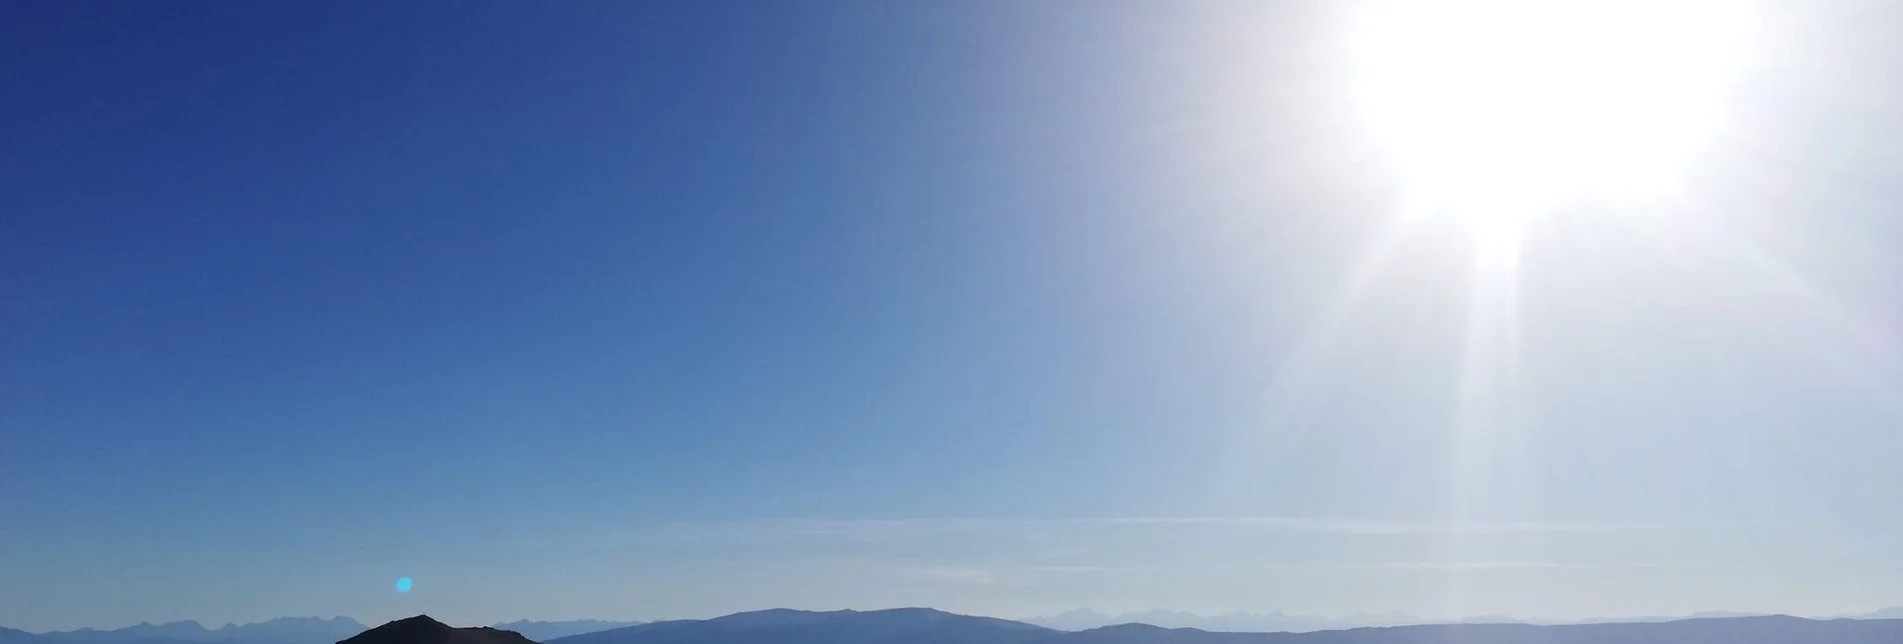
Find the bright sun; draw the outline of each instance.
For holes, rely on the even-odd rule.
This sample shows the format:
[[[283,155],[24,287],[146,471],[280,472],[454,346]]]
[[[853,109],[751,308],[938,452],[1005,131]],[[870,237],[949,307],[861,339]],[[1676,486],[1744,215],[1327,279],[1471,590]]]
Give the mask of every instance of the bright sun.
[[[1460,214],[1486,235],[1517,230],[1525,219],[1567,198],[1642,196],[1666,186],[1709,136],[1720,118],[1727,87],[1738,72],[1746,31],[1745,0],[1389,0],[1363,17],[1357,37],[1358,89],[1375,130],[1405,170],[1415,196],[1435,208]]]

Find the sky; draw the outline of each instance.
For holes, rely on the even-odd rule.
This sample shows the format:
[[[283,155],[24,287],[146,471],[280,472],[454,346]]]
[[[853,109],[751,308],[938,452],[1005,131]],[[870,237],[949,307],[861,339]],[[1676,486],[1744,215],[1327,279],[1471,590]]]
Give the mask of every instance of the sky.
[[[1857,0],[1772,3],[1723,129],[1671,199],[1581,205],[1528,223],[1511,275],[1479,267],[1480,243],[1452,218],[1405,218],[1404,180],[1354,114],[1342,3],[1081,1],[840,2],[6,3],[0,13],[0,586],[0,624],[32,630],[343,614],[371,623],[424,612],[458,624],[518,619],[703,617],[775,606],[822,609],[910,606],[1019,618],[1077,608],[1576,617],[1744,610],[1828,614],[1902,605],[1903,331],[1902,96],[1896,8]],[[1511,339],[1510,370],[1477,369],[1476,349]]]

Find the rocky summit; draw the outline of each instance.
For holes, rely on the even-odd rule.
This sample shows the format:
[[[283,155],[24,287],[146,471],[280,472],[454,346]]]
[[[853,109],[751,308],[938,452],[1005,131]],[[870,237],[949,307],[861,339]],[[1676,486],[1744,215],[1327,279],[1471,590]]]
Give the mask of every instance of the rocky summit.
[[[426,615],[418,616],[392,621],[338,642],[338,644],[536,644],[517,632],[487,627],[475,627],[459,628],[449,626]]]

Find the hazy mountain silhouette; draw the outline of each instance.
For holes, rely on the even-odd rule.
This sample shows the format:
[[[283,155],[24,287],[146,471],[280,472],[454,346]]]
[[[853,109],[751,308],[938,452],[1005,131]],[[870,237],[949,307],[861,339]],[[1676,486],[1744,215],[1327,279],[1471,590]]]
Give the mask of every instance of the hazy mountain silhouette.
[[[25,631],[10,628],[0,627],[0,644],[44,644],[48,641],[41,636]]]
[[[1057,631],[1009,620],[953,614],[927,608],[904,608],[887,610],[818,612],[778,609],[741,613],[705,620],[683,620],[659,622],[557,639],[561,644],[1011,644],[1046,639]]]
[[[1893,608],[1825,621],[1783,616],[1737,616],[1733,613],[1702,613],[1695,619],[1641,618],[1569,624],[1466,623],[1368,627],[1300,632],[1226,631],[1132,623],[1069,631],[1002,619],[961,615],[923,608],[820,612],[778,609],[740,613],[712,619],[653,622],[542,640],[566,644],[1451,644],[1825,644],[1903,643],[1903,609]],[[0,627],[0,644],[325,644],[310,638],[344,632],[327,641],[339,644],[533,644],[533,639],[509,628],[452,628],[426,616],[416,616],[367,630],[350,618],[286,618],[207,630],[195,622],[150,623],[114,630],[85,629],[38,634]],[[1189,613],[1155,611],[1123,615],[1169,620],[1278,619],[1294,623],[1307,618],[1276,613],[1202,617]],[[515,622],[499,625],[581,629],[618,623],[597,620],[565,622]],[[1043,619],[1083,621],[1114,618],[1081,609]],[[1398,618],[1400,614],[1338,617],[1333,620]]]
[[[239,625],[227,624],[213,633],[219,639],[232,639],[244,644],[300,644],[306,641],[335,641],[363,631],[367,626],[351,618],[339,616],[327,619],[312,617],[284,617],[261,622]]]
[[[1125,624],[1143,624],[1169,628],[1192,628],[1209,631],[1232,632],[1301,632],[1373,626],[1390,626],[1420,624],[1428,621],[1406,613],[1396,612],[1375,615],[1361,614],[1337,617],[1291,614],[1275,611],[1266,613],[1238,612],[1206,616],[1182,611],[1156,610],[1123,613],[1113,616],[1087,609],[1078,609],[1054,615],[1027,618],[1020,621],[1060,630],[1076,631]],[[1507,619],[1487,621],[1518,621]]]
[[[228,624],[216,629],[208,629],[193,620],[158,624],[144,623],[120,629],[104,630],[87,628],[42,634],[44,641],[59,644],[170,644],[200,642],[216,642],[230,644],[328,644],[363,631],[367,627],[348,617],[319,618],[313,617],[286,617],[249,624]]]
[[[1650,616],[1603,618],[1592,618],[1568,621],[1552,620],[1514,620],[1529,623],[1556,624],[1590,624],[1667,622],[1694,619],[1752,617],[1769,617],[1775,615],[1764,613],[1721,611],[1700,611],[1687,616]],[[1835,618],[1866,619],[1866,616],[1840,616]]]
[[[207,641],[210,632],[197,622],[185,621],[160,624],[145,622],[125,628],[105,630],[86,628],[69,631],[43,633],[42,638],[61,644],[176,644],[186,642]]]
[[[1851,617],[1858,619],[1903,619],[1903,607],[1892,607],[1881,609],[1867,614]]]
[[[1023,618],[1018,621],[1054,629],[1072,631],[1089,629],[1118,623],[1115,617],[1086,608],[1079,608],[1052,615],[1045,615]]]
[[[1815,620],[1782,616],[1693,619],[1668,622],[1552,625],[1510,624],[1450,624],[1360,628],[1300,633],[1220,632],[1139,624],[1127,624],[1070,632],[1004,620],[956,615],[928,609],[899,610],[817,612],[778,610],[743,613],[715,619],[660,622],[558,639],[555,644],[1451,644],[1892,644],[1903,641],[1903,620]]]
[[[1688,615],[1607,617],[1567,620],[1528,618],[1500,615],[1482,615],[1453,620],[1430,620],[1399,612],[1331,617],[1270,612],[1266,613],[1239,612],[1206,616],[1182,611],[1158,610],[1122,613],[1114,616],[1087,609],[1078,609],[1052,615],[1026,618],[1019,621],[1059,630],[1078,631],[1131,623],[1158,626],[1170,629],[1185,628],[1218,632],[1306,632],[1382,626],[1398,626],[1440,624],[1510,624],[1565,625],[1666,622],[1710,618],[1759,617],[1770,616],[1766,613],[1723,611],[1703,611]],[[1825,619],[1903,619],[1903,608],[1885,608],[1871,613],[1832,615]]]
[[[539,621],[523,620],[494,624],[495,628],[517,632],[534,641],[543,642],[562,637],[597,632],[642,624],[638,621],[609,621],[588,619],[584,620],[552,621]]]
[[[1822,644],[1870,644],[1903,642],[1903,620],[1814,620],[1781,616],[1679,620],[1674,622],[1554,625],[1502,624],[1453,624],[1363,628],[1303,633],[1220,633],[1189,629],[1168,629],[1138,625],[1115,626],[1086,631],[1063,633],[1052,644],[1543,644]]]
[[[457,628],[448,626],[425,615],[417,616],[393,621],[342,640],[336,644],[536,644],[517,632],[489,627],[475,627]]]

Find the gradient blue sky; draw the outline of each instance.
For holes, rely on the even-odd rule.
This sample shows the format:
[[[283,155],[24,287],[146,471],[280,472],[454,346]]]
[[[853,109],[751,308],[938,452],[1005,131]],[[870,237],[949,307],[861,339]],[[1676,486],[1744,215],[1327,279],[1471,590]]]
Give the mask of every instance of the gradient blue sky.
[[[1351,115],[1340,10],[1325,2],[154,3],[8,2],[0,10],[0,625],[34,629],[340,613],[371,621],[424,612],[450,620],[696,617],[759,607],[854,608],[916,605],[1015,617],[1075,608],[1583,616],[1725,609],[1829,613],[1903,604],[1903,397],[1903,216],[1898,16],[1879,2],[1778,3],[1726,131],[1674,201],[1536,221],[1520,266],[1513,422],[1476,433],[1458,413],[1473,287],[1473,241],[1455,221],[1395,225],[1400,181]]]

